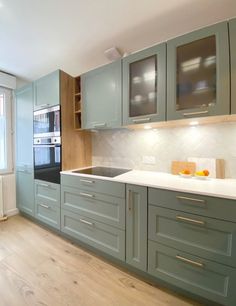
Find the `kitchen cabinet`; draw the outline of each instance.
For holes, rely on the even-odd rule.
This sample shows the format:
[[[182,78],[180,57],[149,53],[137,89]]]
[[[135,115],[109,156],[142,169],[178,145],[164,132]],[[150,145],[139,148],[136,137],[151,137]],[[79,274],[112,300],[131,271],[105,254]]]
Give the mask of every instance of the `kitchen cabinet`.
[[[105,181],[84,176],[61,174],[61,231],[66,234],[93,247],[94,248],[123,261],[125,260],[125,184],[105,180]]]
[[[147,269],[147,188],[142,186],[128,185],[126,187],[126,243],[126,262],[131,265],[141,270],[146,271]]]
[[[233,19],[229,21],[229,34],[230,40],[230,52],[231,70],[231,112],[232,114],[236,114],[236,19]]]
[[[230,78],[229,55],[228,26],[226,21],[178,37],[171,40],[167,41],[167,120],[219,115],[226,115],[230,113]]]
[[[35,198],[35,218],[48,225],[57,229],[60,229],[60,185],[58,184],[53,183],[40,180],[35,180],[34,182]]]
[[[60,70],[57,70],[39,79],[34,82],[34,108],[35,110],[52,106],[60,104]]]
[[[236,254],[236,220],[234,212],[235,208],[235,200],[223,199],[199,195],[159,189],[148,188],[148,207],[149,215],[148,238],[148,273],[169,283],[210,300],[225,305],[234,305],[236,298],[234,290],[234,284],[236,280],[236,266],[235,262]]]
[[[121,101],[122,97],[121,96],[121,60],[117,61],[109,64],[98,68],[93,70],[86,73],[81,76],[82,102],[82,128],[85,129],[114,128],[121,126],[121,112],[122,108]]]
[[[15,91],[15,107],[16,115],[15,120],[16,128],[16,200],[19,210],[32,216],[34,216],[34,183],[33,160],[33,86],[34,85],[30,84],[20,89]],[[24,143],[21,142],[24,140]]]
[[[152,122],[160,121],[164,121],[166,116],[166,44],[162,43],[153,47],[146,49],[123,58],[123,125],[127,125]]]

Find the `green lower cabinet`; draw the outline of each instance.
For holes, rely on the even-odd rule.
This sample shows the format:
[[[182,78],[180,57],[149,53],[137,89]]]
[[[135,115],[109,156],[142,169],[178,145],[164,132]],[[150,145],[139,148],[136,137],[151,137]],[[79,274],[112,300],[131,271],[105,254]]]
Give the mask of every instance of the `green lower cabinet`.
[[[61,195],[61,207],[72,212],[80,214],[93,219],[100,222],[125,230],[125,198],[120,198],[105,194],[99,193],[92,191],[83,190],[69,187],[65,186],[62,186]]]
[[[149,205],[149,233],[148,235],[149,239],[179,249],[213,261],[236,267],[236,223],[224,221],[183,212]]]
[[[35,207],[34,202],[34,181],[33,172],[32,168],[31,170],[25,168],[23,169],[17,169],[16,174],[16,192],[17,206],[21,212],[25,213],[31,216],[34,216],[35,212],[34,211]]]
[[[127,202],[126,211],[126,262],[140,270],[147,271],[147,189],[146,187],[131,185],[127,185],[126,190],[126,204]]]
[[[125,231],[119,229],[91,219],[82,215],[76,214],[72,212],[62,209],[61,212],[61,231],[72,237],[81,241],[93,247],[121,260],[125,260]]]
[[[165,246],[159,243],[148,240],[148,273],[173,285],[210,300],[228,306],[236,306],[236,294],[235,290],[236,276],[236,269],[228,266],[219,264],[215,262],[201,258],[179,250]]]
[[[60,229],[60,185],[39,180],[35,180],[35,218],[46,224],[57,229]]]

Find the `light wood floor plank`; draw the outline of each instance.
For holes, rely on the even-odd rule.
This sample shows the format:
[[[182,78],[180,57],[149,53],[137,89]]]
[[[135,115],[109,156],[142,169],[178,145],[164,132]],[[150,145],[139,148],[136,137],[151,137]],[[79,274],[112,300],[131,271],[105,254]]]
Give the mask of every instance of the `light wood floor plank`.
[[[53,306],[146,306],[178,306],[201,305],[197,303],[172,293],[165,289],[152,286],[114,266],[89,252],[75,245],[55,234],[26,219],[21,216],[15,216],[4,222],[0,223],[0,288],[1,306],[22,306],[27,305],[32,306],[36,305]]]

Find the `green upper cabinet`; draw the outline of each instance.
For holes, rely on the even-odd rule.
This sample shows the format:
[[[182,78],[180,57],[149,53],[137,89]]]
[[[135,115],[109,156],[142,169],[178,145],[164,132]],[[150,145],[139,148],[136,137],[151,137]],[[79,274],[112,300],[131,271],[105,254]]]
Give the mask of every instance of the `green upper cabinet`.
[[[128,56],[123,59],[123,125],[128,125],[160,121],[164,121],[166,116],[166,44],[163,43]]]
[[[33,161],[33,85],[31,84],[15,91],[16,115],[16,198],[17,206],[21,211],[30,215],[34,217],[34,184]]]
[[[34,108],[35,110],[52,106],[60,104],[60,70],[58,70],[54,72],[43,77],[39,79],[34,82]]]
[[[236,19],[233,19],[229,21],[229,27],[230,41],[230,45],[231,51],[230,49],[231,59],[231,112],[232,114],[236,114]]]
[[[82,129],[111,128],[121,127],[121,111],[122,107],[121,96],[121,59],[112,63],[98,68],[83,74],[81,78],[82,90]]]
[[[230,79],[229,56],[228,26],[226,21],[218,24],[201,29],[173,39],[167,42],[167,120],[207,116],[218,115],[225,115],[230,113]]]

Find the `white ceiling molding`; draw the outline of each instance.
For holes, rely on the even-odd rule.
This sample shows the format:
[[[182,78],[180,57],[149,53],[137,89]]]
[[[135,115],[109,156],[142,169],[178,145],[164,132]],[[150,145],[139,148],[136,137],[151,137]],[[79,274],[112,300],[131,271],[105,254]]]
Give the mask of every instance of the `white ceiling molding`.
[[[16,77],[5,73],[4,72],[0,72],[0,86],[11,89],[16,89]]]

